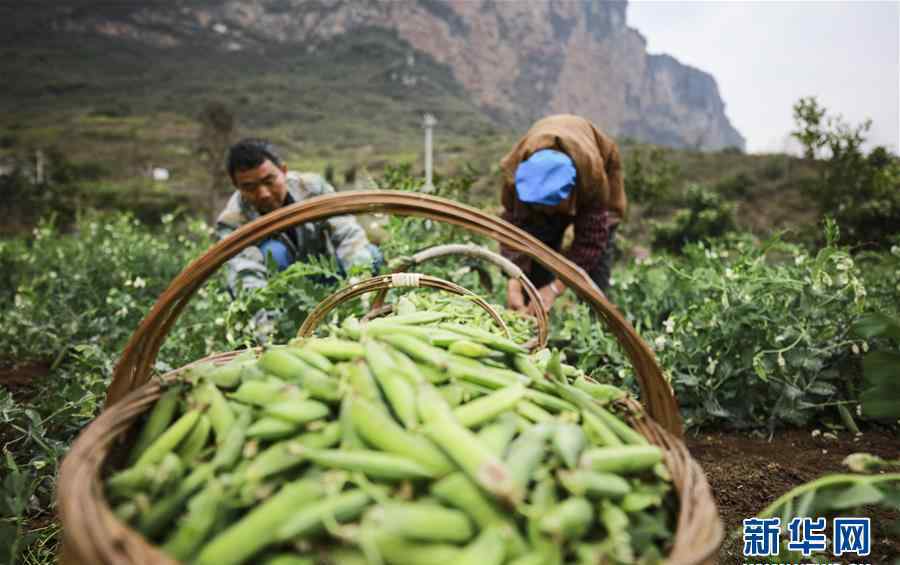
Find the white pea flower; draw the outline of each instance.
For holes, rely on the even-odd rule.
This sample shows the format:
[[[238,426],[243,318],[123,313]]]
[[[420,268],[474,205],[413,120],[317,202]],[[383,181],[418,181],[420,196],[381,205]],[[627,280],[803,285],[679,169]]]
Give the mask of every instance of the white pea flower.
[[[143,288],[146,286],[146,282],[143,278],[139,277],[136,277],[133,282],[134,289],[135,288]]]
[[[655,338],[654,343],[655,347],[659,350],[661,350],[665,347],[666,341],[666,340],[665,336],[660,335]]]
[[[786,362],[782,354],[782,353],[779,352],[777,360],[777,363],[779,367],[783,368],[786,366]]]
[[[855,343],[851,345],[851,350],[854,355],[859,355],[860,351],[859,346]]]
[[[869,348],[868,343],[864,341],[863,343],[862,341],[862,349],[864,352],[868,352]]]
[[[715,360],[710,357],[708,357],[708,364],[706,368],[706,372],[712,376],[715,372],[716,368],[718,364],[718,360]]]
[[[796,266],[802,265],[805,261],[807,256],[803,255],[799,255],[795,257],[794,261]]]
[[[221,317],[217,317],[214,322],[215,325],[218,326],[224,326],[225,322],[224,318]]]
[[[669,317],[664,321],[664,325],[666,333],[673,333],[674,331],[675,326],[675,322],[673,318]]]
[[[895,245],[891,247],[890,252],[894,255],[900,257],[900,246],[896,245]]]

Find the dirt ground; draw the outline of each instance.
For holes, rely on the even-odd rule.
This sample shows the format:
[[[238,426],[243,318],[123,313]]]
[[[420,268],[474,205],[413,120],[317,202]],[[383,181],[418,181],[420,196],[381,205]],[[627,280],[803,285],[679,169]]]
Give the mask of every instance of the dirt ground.
[[[813,436],[809,430],[777,431],[771,441],[735,432],[716,432],[693,435],[687,438],[687,444],[692,454],[706,472],[726,528],[726,538],[719,555],[718,564],[725,565],[743,563],[740,532],[743,519],[752,517],[792,488],[828,473],[849,471],[840,464],[848,454],[862,451],[893,459],[900,457],[900,434],[881,431],[869,431],[856,439],[848,433],[841,433],[836,440]],[[891,563],[900,557],[900,536],[887,530],[887,525],[900,519],[900,508],[894,511],[879,509],[872,512],[872,551],[866,563]]]

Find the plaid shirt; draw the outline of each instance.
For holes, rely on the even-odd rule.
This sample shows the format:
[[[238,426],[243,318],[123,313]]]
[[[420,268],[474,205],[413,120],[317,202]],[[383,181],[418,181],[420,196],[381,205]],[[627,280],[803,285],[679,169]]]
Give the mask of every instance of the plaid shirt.
[[[574,238],[569,249],[562,254],[573,262],[589,274],[597,269],[607,245],[610,228],[608,211],[601,207],[579,210],[574,217],[559,215],[544,217],[533,217],[524,206],[514,206],[513,210],[505,209],[501,216],[505,220],[529,233],[555,250],[560,251],[565,230],[570,224],[574,223]],[[531,259],[523,253],[501,246],[501,254],[515,263],[528,275],[531,271]]]

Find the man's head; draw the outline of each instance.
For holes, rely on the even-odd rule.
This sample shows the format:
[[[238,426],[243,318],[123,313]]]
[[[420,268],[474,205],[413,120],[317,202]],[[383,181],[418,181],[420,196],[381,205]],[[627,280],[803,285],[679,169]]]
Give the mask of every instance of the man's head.
[[[234,185],[240,192],[243,199],[256,208],[259,213],[264,214],[272,211],[283,205],[287,194],[286,174],[288,169],[271,143],[261,139],[248,138],[240,141],[229,149],[227,161],[228,172]]]
[[[572,159],[564,153],[555,150],[545,149],[536,152],[518,166],[516,172],[516,193],[520,201],[543,213],[566,213],[571,211],[577,173]]]

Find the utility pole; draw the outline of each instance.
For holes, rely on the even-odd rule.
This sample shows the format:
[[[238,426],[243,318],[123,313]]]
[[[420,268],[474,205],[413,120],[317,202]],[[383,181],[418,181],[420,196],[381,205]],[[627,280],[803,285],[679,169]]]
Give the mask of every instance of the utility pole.
[[[45,157],[43,152],[40,148],[35,151],[35,183],[38,185],[43,185],[45,182],[45,176],[44,172],[45,168]]]
[[[427,192],[433,192],[434,190],[432,171],[433,165],[433,157],[432,134],[433,127],[438,123],[434,116],[430,114],[425,114],[424,119],[423,126],[425,130],[425,169],[426,181],[422,191]]]

